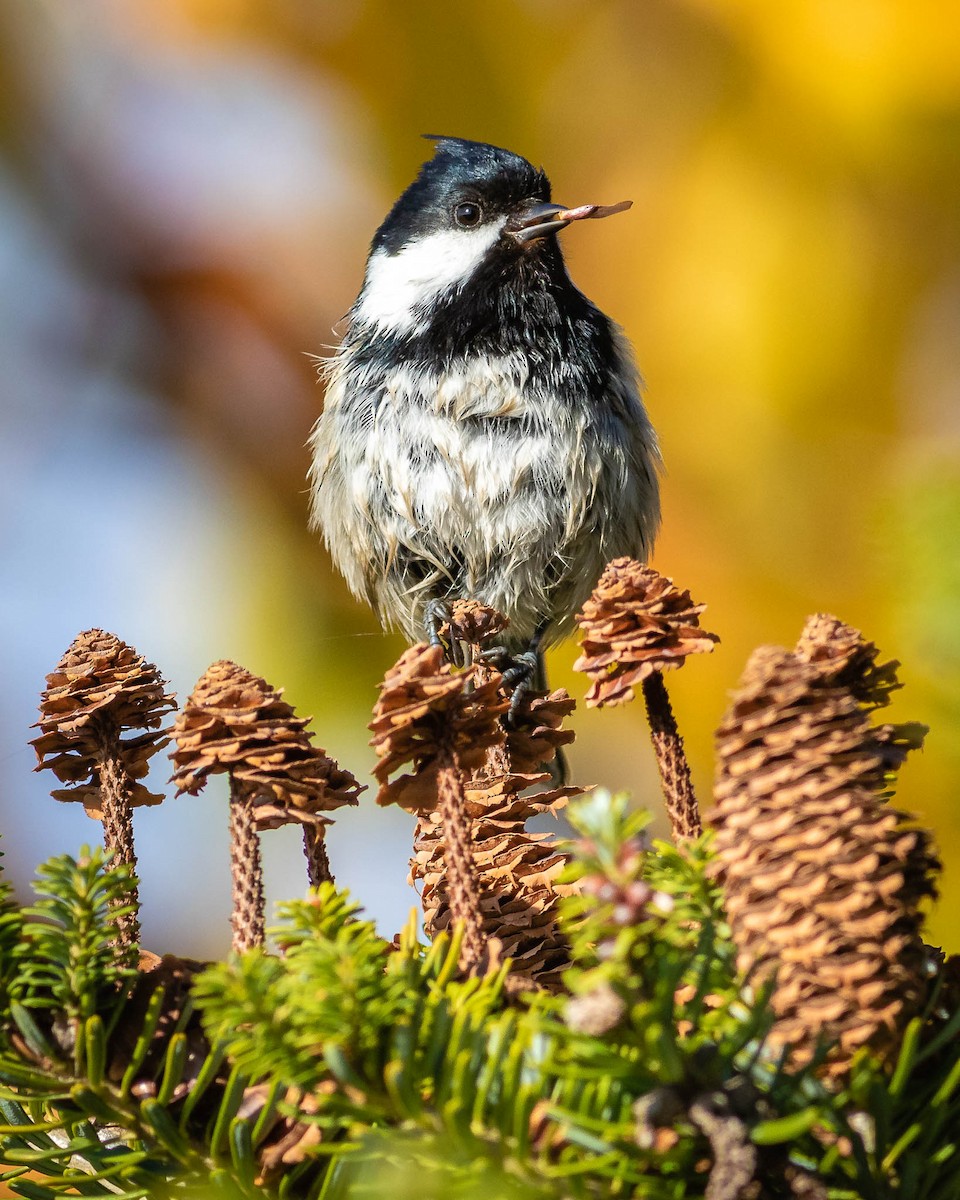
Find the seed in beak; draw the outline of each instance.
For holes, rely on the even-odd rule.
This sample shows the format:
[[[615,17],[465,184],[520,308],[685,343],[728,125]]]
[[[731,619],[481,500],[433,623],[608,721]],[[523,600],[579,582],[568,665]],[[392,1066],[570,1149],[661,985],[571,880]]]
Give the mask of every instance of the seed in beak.
[[[632,207],[632,201],[627,200],[613,205],[588,204],[570,208],[548,203],[533,205],[526,210],[518,228],[510,231],[515,240],[522,244],[558,232],[574,221],[588,219],[597,219],[617,214]]]

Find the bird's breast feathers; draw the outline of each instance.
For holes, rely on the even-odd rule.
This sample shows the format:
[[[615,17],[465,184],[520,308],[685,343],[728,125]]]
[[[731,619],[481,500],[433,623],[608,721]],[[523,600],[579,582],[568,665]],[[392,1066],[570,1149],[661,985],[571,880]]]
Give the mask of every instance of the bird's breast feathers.
[[[326,500],[343,510],[344,502],[356,512],[381,525],[386,513],[409,522],[414,529],[442,530],[454,523],[476,529],[476,535],[501,539],[502,546],[515,543],[521,529],[536,529],[531,508],[553,506],[567,493],[565,520],[592,497],[600,467],[599,450],[584,434],[584,406],[573,407],[531,385],[522,356],[464,358],[438,374],[409,363],[379,371],[352,368],[347,350],[332,367],[324,413],[313,436],[317,482],[315,520],[325,528]],[[476,527],[493,518],[492,509],[499,509],[503,529],[482,531]],[[510,513],[506,501],[520,497],[526,502]]]

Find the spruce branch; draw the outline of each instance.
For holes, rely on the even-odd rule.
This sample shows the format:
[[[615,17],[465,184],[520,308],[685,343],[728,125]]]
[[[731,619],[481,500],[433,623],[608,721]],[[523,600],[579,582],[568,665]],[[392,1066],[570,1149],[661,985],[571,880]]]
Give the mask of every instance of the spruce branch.
[[[721,1093],[698,1097],[689,1107],[689,1117],[709,1141],[713,1162],[704,1196],[705,1200],[739,1200],[748,1194],[747,1189],[755,1181],[758,1163],[757,1149],[750,1140],[748,1126],[737,1115],[731,1112],[725,1096]]]
[[[844,1093],[831,1093],[808,1069],[788,1067],[757,1051],[766,1027],[765,999],[743,995],[732,973],[715,883],[706,878],[706,839],[678,849],[642,843],[643,817],[599,791],[573,807],[580,894],[568,898],[572,997],[538,992],[512,1005],[504,969],[461,979],[459,939],[441,933],[430,948],[418,945],[413,927],[389,944],[331,884],[282,908],[277,957],[257,948],[203,971],[187,996],[191,972],[167,960],[143,973],[104,1053],[102,1028],[115,1008],[117,993],[104,989],[83,1028],[69,1099],[64,1099],[64,1066],[15,1049],[23,1040],[0,1046],[0,1077],[30,1109],[4,1100],[5,1121],[28,1125],[42,1118],[61,1141],[24,1141],[16,1123],[0,1128],[0,1162],[21,1163],[39,1148],[52,1175],[33,1185],[32,1200],[69,1192],[69,1173],[80,1158],[130,1192],[163,1197],[221,1171],[224,1186],[317,1193],[335,1186],[349,1196],[394,1185],[401,1164],[418,1164],[421,1184],[455,1195],[480,1178],[491,1194],[562,1197],[608,1195],[624,1190],[651,1198],[679,1183],[700,1195],[777,1194],[823,1197],[814,1173],[829,1183],[831,1194],[879,1195],[912,1178],[935,1194],[952,1195],[960,1175],[948,1146],[960,1112],[960,1079],[954,1051],[959,1018],[922,1036],[923,1016],[913,1019],[892,1078],[861,1058]],[[54,1009],[39,1008],[36,1032],[66,1049]],[[197,1038],[190,1010],[201,1009],[208,1038]],[[864,1104],[885,1117],[869,1129]]]
[[[107,1010],[113,1016],[127,986],[136,978],[138,951],[118,934],[133,907],[136,881],[127,864],[119,864],[107,871],[110,856],[99,848],[84,847],[77,858],[65,855],[51,859],[38,869],[37,903],[22,910],[20,940],[12,954],[20,969],[10,983],[11,1000],[27,1009],[43,1011],[53,1017],[59,1014],[64,1024],[54,1023],[49,1041],[71,1054],[79,1066],[83,1059],[83,1045],[79,1030],[87,1019]]]
[[[17,947],[22,935],[23,915],[15,899],[12,885],[0,870],[0,1028],[9,1018],[10,991],[18,972]],[[0,860],[4,855],[0,851]]]

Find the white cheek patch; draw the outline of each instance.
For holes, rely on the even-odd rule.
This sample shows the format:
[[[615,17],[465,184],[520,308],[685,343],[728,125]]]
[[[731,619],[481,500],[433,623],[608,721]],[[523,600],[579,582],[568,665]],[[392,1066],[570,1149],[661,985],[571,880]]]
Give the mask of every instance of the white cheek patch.
[[[393,256],[380,249],[369,258],[363,288],[354,310],[354,319],[387,331],[406,332],[416,327],[432,303],[445,293],[464,284],[479,266],[491,248],[500,238],[506,217],[495,222],[482,225],[475,229],[446,230],[415,239]]]

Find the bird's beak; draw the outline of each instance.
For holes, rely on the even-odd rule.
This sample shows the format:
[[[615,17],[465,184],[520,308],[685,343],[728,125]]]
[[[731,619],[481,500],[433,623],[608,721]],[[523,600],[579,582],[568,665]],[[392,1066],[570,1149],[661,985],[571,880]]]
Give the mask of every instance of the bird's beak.
[[[632,201],[624,201],[617,204],[607,206],[591,204],[570,208],[550,203],[537,203],[526,206],[521,212],[517,221],[508,226],[508,231],[516,241],[522,244],[557,233],[573,221],[606,217],[624,211],[632,206]]]

